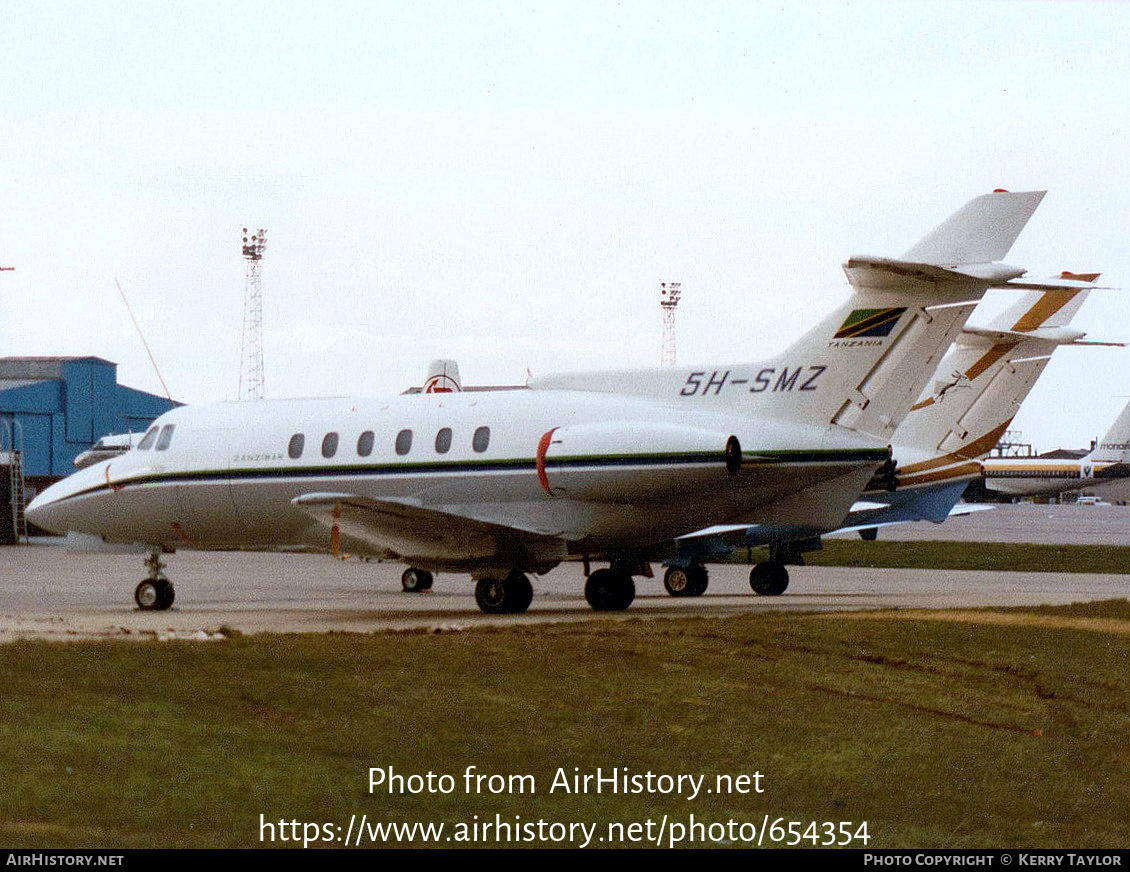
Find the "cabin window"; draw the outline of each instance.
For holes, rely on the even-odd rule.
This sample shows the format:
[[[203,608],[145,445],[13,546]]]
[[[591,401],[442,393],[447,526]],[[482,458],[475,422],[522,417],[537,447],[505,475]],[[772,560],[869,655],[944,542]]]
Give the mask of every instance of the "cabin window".
[[[330,432],[324,436],[321,448],[322,456],[328,459],[333,457],[336,453],[339,442],[339,434],[335,432]]]
[[[138,450],[147,450],[151,448],[153,443],[156,439],[159,431],[159,427],[152,427],[138,445]]]
[[[396,438],[395,445],[396,454],[403,456],[408,454],[411,449],[413,433],[410,429],[404,429],[399,432]]]
[[[290,439],[288,447],[288,456],[292,459],[298,459],[302,456],[304,448],[304,434],[300,433],[295,433]]]
[[[436,435],[435,444],[435,449],[437,453],[446,454],[450,449],[452,441],[452,429],[446,427],[439,430]]]
[[[484,426],[476,429],[473,434],[472,445],[474,451],[481,453],[487,450],[490,439],[490,428]]]
[[[167,450],[170,444],[175,428],[175,424],[167,424],[161,430],[160,435],[155,446],[155,450],[162,451]]]
[[[368,457],[372,452],[374,445],[374,435],[373,431],[365,431],[359,437],[357,445],[357,454],[362,457]]]

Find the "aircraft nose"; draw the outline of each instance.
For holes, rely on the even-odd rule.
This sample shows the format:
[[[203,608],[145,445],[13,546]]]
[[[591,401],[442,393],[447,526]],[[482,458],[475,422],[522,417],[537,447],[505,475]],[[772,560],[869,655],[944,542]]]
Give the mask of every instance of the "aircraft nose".
[[[25,510],[25,517],[30,523],[43,530],[59,534],[65,534],[72,530],[92,532],[84,529],[94,523],[98,523],[102,513],[97,510],[98,506],[90,504],[89,498],[81,498],[95,479],[86,470],[82,470],[50,486],[34,498]]]
[[[64,526],[60,523],[62,519],[59,510],[56,498],[51,495],[54,485],[35,497],[25,510],[25,517],[28,522],[39,528],[50,532],[62,534],[67,532]]]

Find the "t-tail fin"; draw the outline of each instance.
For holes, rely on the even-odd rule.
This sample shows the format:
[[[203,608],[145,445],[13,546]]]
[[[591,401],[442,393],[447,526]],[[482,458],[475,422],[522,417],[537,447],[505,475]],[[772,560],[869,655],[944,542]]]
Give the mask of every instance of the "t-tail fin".
[[[1088,459],[1093,463],[1113,463],[1130,464],[1130,402],[1123,409],[1110,428],[1097,445]]]
[[[1045,195],[1044,191],[1013,193],[999,190],[973,199],[927,235],[903,255],[902,260],[939,265],[978,264],[998,262],[1004,258]]]
[[[947,354],[928,385],[895,435],[895,446],[953,456],[954,460],[979,458],[991,451],[1048,363],[1054,350],[1061,345],[1086,344],[1080,341],[1085,334],[1067,326],[1090,292],[1090,282],[1062,279],[1049,281],[1047,290],[1026,292],[985,328],[965,327],[951,352]]]
[[[460,392],[462,388],[457,361],[449,359],[436,359],[429,363],[427,374],[422,390],[423,393],[443,393]]]
[[[988,288],[1005,285],[1024,271],[999,263],[1043,196],[1043,192],[1018,193],[996,192],[971,201],[916,245],[903,260],[853,256],[843,267],[854,291],[847,301],[781,354],[757,363],[705,367],[570,374],[532,379],[531,388],[589,390],[650,396],[704,408],[719,408],[793,424],[825,428],[834,424],[887,442],[922,391],[943,356]]]

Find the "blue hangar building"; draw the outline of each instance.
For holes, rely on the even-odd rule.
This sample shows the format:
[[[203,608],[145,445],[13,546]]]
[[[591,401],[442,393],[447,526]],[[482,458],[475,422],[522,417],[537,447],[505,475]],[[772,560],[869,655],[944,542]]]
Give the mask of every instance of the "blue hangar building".
[[[0,441],[7,442],[0,450],[13,448],[21,453],[24,476],[30,489],[39,489],[75,471],[73,460],[105,435],[132,432],[143,432],[155,418],[179,404],[162,397],[117,384],[117,363],[93,357],[0,357]]]

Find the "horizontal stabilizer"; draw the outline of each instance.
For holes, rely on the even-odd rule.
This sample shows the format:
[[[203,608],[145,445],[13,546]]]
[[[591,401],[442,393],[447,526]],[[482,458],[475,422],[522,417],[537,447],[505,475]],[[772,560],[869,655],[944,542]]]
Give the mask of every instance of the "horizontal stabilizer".
[[[1066,290],[1115,290],[1114,286],[1099,286],[1087,281],[1056,279],[1032,280],[1016,278],[997,285],[992,285],[992,289],[1008,289],[1049,291]]]
[[[857,288],[881,288],[903,286],[909,281],[935,284],[964,285],[981,288],[1007,282],[1024,274],[1024,270],[1004,264],[985,262],[973,262],[961,269],[950,269],[924,262],[865,256],[853,256],[843,266],[850,283]]]
[[[959,341],[966,342],[966,340],[974,338],[993,343],[1004,342],[1020,342],[1030,339],[1062,345],[1075,344],[1086,335],[1084,331],[1062,327],[1039,328],[1027,331],[1008,330],[973,327],[967,326],[962,330]]]

